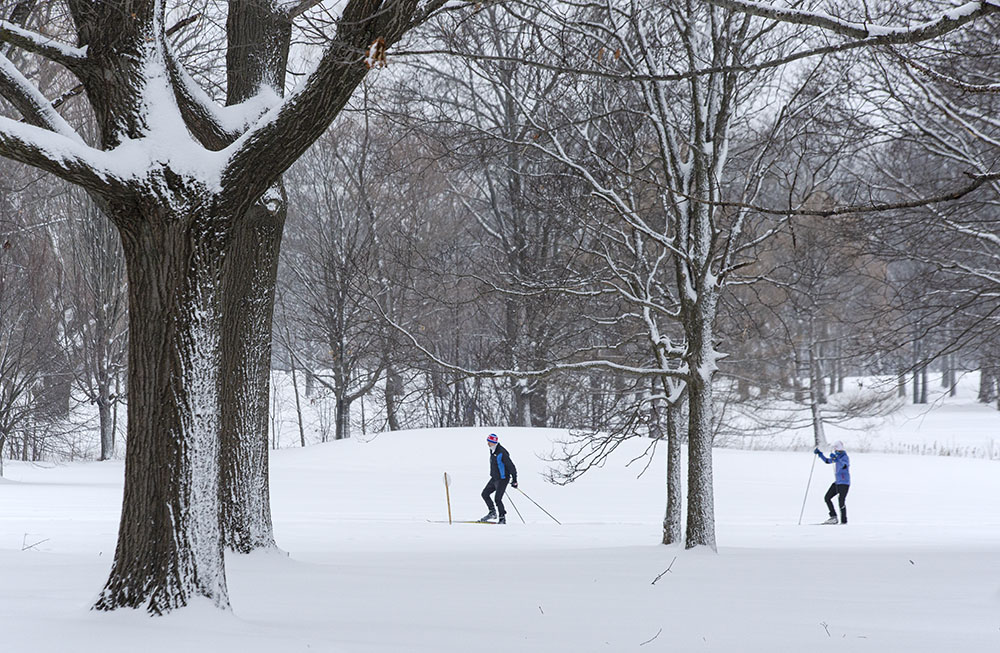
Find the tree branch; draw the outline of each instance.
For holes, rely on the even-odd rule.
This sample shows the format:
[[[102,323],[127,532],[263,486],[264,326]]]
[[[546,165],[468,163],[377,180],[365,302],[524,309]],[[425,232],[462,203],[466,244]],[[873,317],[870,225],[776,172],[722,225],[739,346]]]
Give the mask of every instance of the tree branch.
[[[867,47],[917,43],[938,37],[986,15],[1000,12],[1000,0],[989,0],[982,2],[972,2],[962,6],[977,5],[977,12],[963,13],[956,18],[949,18],[959,11],[947,12],[938,19],[921,24],[907,31],[878,33],[875,27],[869,28],[859,40],[822,46],[793,53],[782,57],[753,64],[736,64],[711,66],[678,73],[662,74],[623,73],[617,70],[590,66],[574,66],[562,61],[557,63],[498,55],[486,55],[441,48],[399,51],[396,56],[422,56],[439,54],[468,57],[477,60],[528,66],[558,72],[569,72],[594,77],[623,81],[649,82],[654,81],[671,82],[724,73],[754,73],[783,66],[803,59]],[[740,0],[703,0],[719,6],[735,8],[756,15],[772,6]]]
[[[9,101],[29,124],[46,129],[75,140],[82,142],[78,134],[62,117],[49,102],[47,98],[26,78],[20,72],[7,57],[0,53],[0,96]]]
[[[0,156],[15,160],[48,172],[97,194],[102,195],[124,190],[124,182],[93,158],[92,154],[105,154],[92,149],[79,140],[0,116]]]
[[[966,3],[943,13],[932,19],[910,27],[881,26],[846,21],[822,12],[813,12],[761,3],[750,0],[704,0],[709,3],[721,7],[777,21],[817,27],[856,39],[868,40],[874,45],[914,43],[938,37],[986,15],[1000,11],[1000,4],[993,0]]]
[[[691,201],[710,204],[714,206],[745,209],[768,215],[787,215],[821,217],[830,217],[854,214],[873,213],[912,208],[918,208],[960,199],[974,191],[985,184],[996,181],[1000,181],[1000,172],[987,174],[968,174],[974,180],[966,186],[946,194],[895,203],[882,203],[865,206],[844,206],[826,210],[798,209],[779,209],[738,202],[708,202],[694,197],[684,196]]]
[[[235,203],[253,201],[313,143],[318,139],[346,104],[372,65],[373,52],[383,53],[413,27],[415,19],[426,19],[432,9],[443,5],[445,0],[433,0],[421,8],[421,0],[394,0],[384,3],[367,0],[350,0],[344,8],[333,40],[324,53],[315,71],[277,108],[268,112],[232,146],[232,153],[222,177],[224,191]],[[241,213],[241,206],[233,206],[235,214]]]
[[[9,43],[29,52],[40,55],[50,60],[59,63],[74,72],[79,71],[87,62],[86,49],[73,47],[37,33],[27,30],[5,20],[0,20],[0,41]]]

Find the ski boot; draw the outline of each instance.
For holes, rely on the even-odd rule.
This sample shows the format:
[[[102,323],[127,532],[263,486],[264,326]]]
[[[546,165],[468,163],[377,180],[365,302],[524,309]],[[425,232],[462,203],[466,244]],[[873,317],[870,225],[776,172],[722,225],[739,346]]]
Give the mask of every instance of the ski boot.
[[[495,510],[490,510],[488,514],[477,521],[482,522],[487,522],[497,517]]]
[[[500,516],[497,522],[499,524],[506,524],[506,517],[504,516],[501,517]]]
[[[830,516],[827,521],[822,522],[822,524],[827,525],[834,525],[839,523],[838,518],[835,516]]]

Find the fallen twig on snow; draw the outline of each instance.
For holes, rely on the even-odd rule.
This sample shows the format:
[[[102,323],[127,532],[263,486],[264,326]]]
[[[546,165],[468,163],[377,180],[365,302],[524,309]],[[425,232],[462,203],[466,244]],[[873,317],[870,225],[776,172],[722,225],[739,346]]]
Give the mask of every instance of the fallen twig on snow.
[[[676,555],[671,562],[667,569],[662,572],[653,580],[651,584],[653,585],[663,576],[667,573],[671,571],[672,566],[676,560]]]
[[[30,545],[26,545],[26,539],[28,534],[26,532],[22,541],[22,551],[28,550],[33,548],[45,542],[49,541],[49,538],[47,538]]]
[[[655,640],[662,632],[662,628],[660,628],[658,632],[650,639],[646,641],[641,643],[640,646],[647,644]]]

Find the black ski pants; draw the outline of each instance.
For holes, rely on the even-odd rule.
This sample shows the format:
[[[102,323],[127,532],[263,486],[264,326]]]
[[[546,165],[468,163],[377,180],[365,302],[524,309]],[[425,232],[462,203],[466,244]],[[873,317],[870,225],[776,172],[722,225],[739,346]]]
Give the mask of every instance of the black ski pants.
[[[483,490],[481,494],[490,512],[494,511],[494,503],[490,496],[493,492],[495,494],[496,508],[498,512],[498,517],[505,518],[506,512],[502,499],[510,479],[501,479],[497,480],[491,478]]]
[[[824,498],[829,511],[829,516],[835,518],[837,517],[832,501],[835,496],[838,496],[838,500],[840,512],[840,522],[845,525],[847,522],[846,497],[851,485],[832,483]]]

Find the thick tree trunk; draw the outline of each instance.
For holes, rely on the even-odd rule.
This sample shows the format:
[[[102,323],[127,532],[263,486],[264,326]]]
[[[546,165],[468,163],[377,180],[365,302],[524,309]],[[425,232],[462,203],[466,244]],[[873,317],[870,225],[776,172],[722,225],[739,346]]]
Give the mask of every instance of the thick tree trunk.
[[[161,214],[143,217],[120,228],[129,276],[129,404],[124,499],[116,553],[110,577],[94,608],[102,610],[143,607],[155,615],[183,606],[201,595],[219,606],[229,606],[219,527],[219,360],[220,314],[219,291],[223,246],[220,225],[176,215]]]
[[[279,250],[285,214],[283,201],[275,212],[259,204],[235,227],[223,271],[222,374],[220,457],[221,522],[223,545],[237,552],[247,553],[255,549],[275,547],[269,500],[268,467],[268,427],[271,355],[271,332]]]

